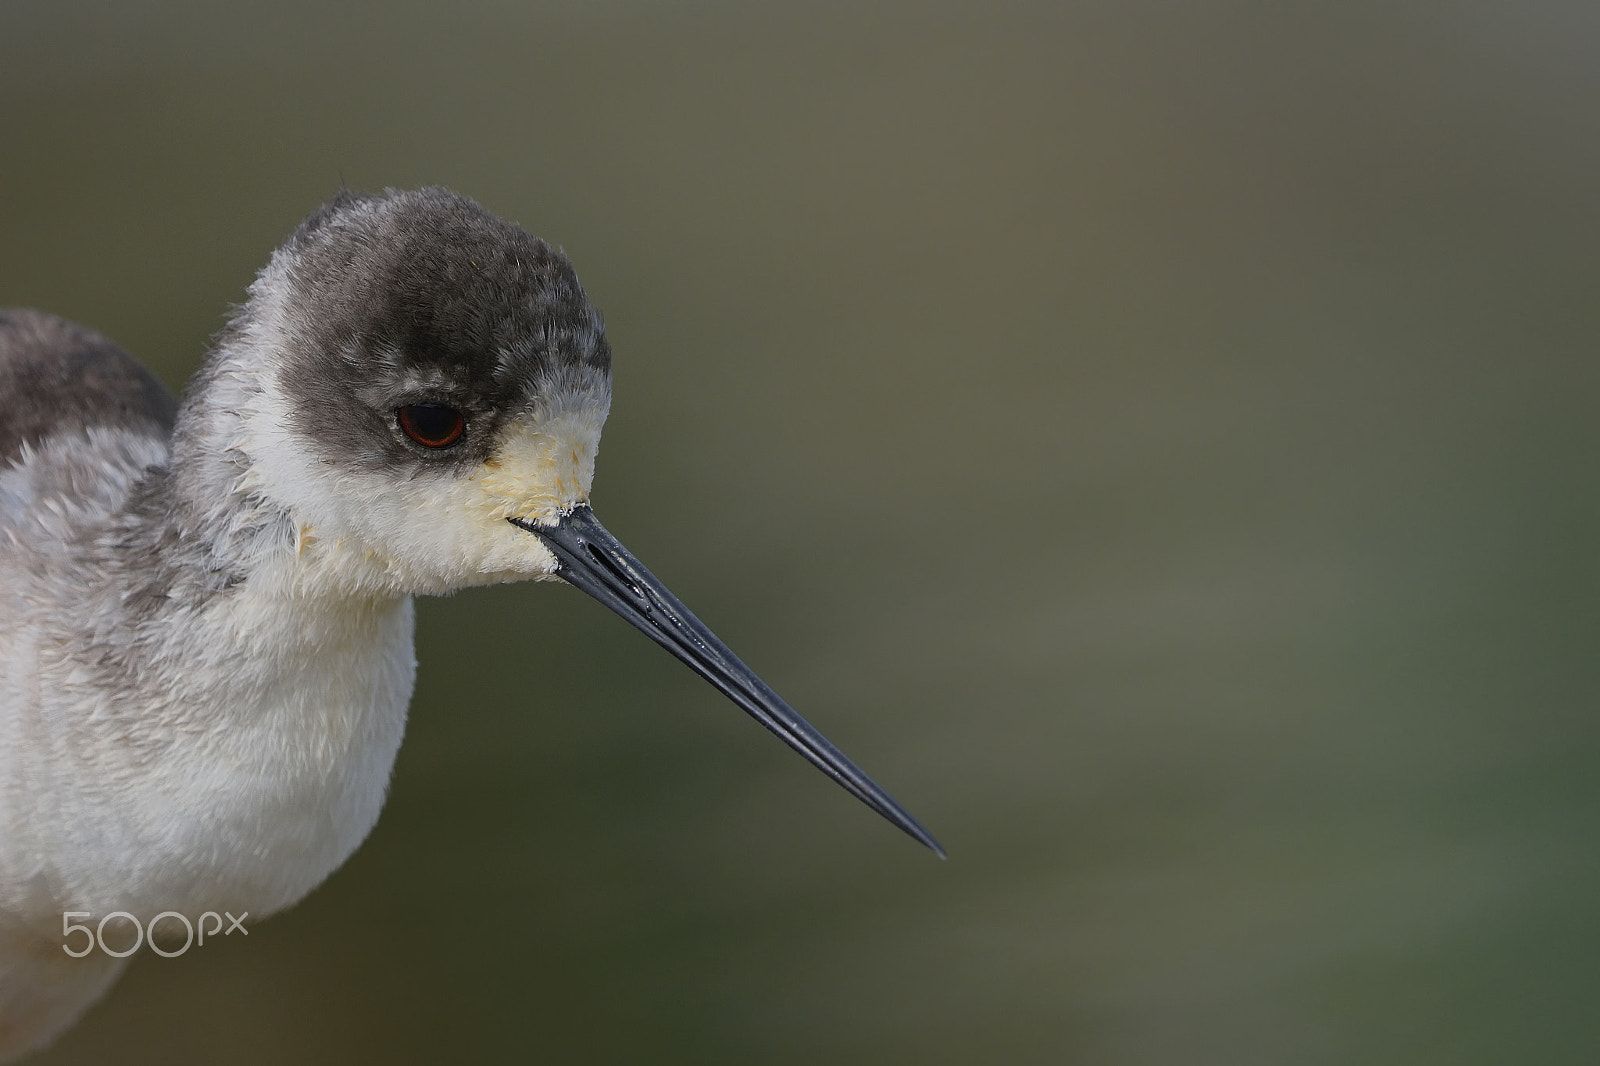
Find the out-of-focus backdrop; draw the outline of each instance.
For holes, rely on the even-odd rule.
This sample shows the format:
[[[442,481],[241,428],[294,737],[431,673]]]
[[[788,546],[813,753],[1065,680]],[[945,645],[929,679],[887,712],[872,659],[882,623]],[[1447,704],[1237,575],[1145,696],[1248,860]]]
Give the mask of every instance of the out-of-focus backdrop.
[[[617,373],[594,499],[605,522],[789,699],[940,834],[952,857],[942,864],[869,814],[625,624],[565,586],[507,586],[419,604],[420,686],[384,819],[355,859],[295,910],[171,961],[149,956],[40,1063],[1409,1063],[1591,1063],[1600,1049],[1600,358],[1600,18],[1593,3],[1217,4],[97,3],[0,5],[0,304],[44,307],[107,331],[179,389],[254,272],[301,217],[338,189],[445,183],[564,247],[608,321]]]

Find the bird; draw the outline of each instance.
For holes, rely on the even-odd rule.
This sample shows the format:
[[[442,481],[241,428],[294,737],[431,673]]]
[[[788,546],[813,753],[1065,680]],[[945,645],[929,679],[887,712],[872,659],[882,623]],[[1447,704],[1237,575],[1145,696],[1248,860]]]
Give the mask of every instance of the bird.
[[[596,519],[590,500],[595,458],[611,399],[611,352],[602,321],[564,252],[447,188],[369,192],[342,191],[305,218],[254,278],[178,403],[143,366],[100,333],[37,310],[0,311],[0,799],[0,1061],[46,1046],[110,988],[129,960],[66,935],[96,932],[95,920],[224,914],[258,920],[300,901],[352,855],[380,817],[416,676],[413,599],[502,581],[563,580],[593,596],[675,656],[850,793],[942,858],[936,839],[750,670]]]

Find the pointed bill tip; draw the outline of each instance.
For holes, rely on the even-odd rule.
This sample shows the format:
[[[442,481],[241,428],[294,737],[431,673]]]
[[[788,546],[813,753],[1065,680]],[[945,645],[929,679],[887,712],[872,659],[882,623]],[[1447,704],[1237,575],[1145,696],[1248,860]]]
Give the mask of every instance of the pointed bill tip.
[[[601,525],[586,504],[565,515],[553,527],[511,517],[510,523],[538,537],[559,561],[556,575],[600,601],[703,677],[747,713],[846,790],[942,859],[948,858],[944,848],[906,810],[776,694]]]

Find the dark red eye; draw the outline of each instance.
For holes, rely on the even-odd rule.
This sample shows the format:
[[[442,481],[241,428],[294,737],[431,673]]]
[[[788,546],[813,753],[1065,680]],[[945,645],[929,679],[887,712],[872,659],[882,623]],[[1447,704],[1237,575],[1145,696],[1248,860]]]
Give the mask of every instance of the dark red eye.
[[[462,414],[456,409],[441,404],[421,403],[399,407],[396,412],[399,426],[411,439],[429,448],[446,448],[456,443],[463,435],[465,424]]]

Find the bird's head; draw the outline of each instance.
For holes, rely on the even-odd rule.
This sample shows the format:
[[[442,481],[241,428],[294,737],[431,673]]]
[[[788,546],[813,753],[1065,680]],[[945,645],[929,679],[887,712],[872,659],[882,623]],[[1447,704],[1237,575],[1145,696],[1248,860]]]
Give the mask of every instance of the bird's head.
[[[235,330],[263,363],[255,376],[256,395],[241,403],[240,450],[248,456],[252,487],[291,515],[297,552],[309,564],[398,593],[440,593],[464,586],[552,575],[558,564],[546,545],[508,520],[551,526],[586,504],[610,396],[610,355],[601,320],[564,255],[525,231],[445,189],[426,189],[375,196],[342,195],[307,219],[260,274]]]

